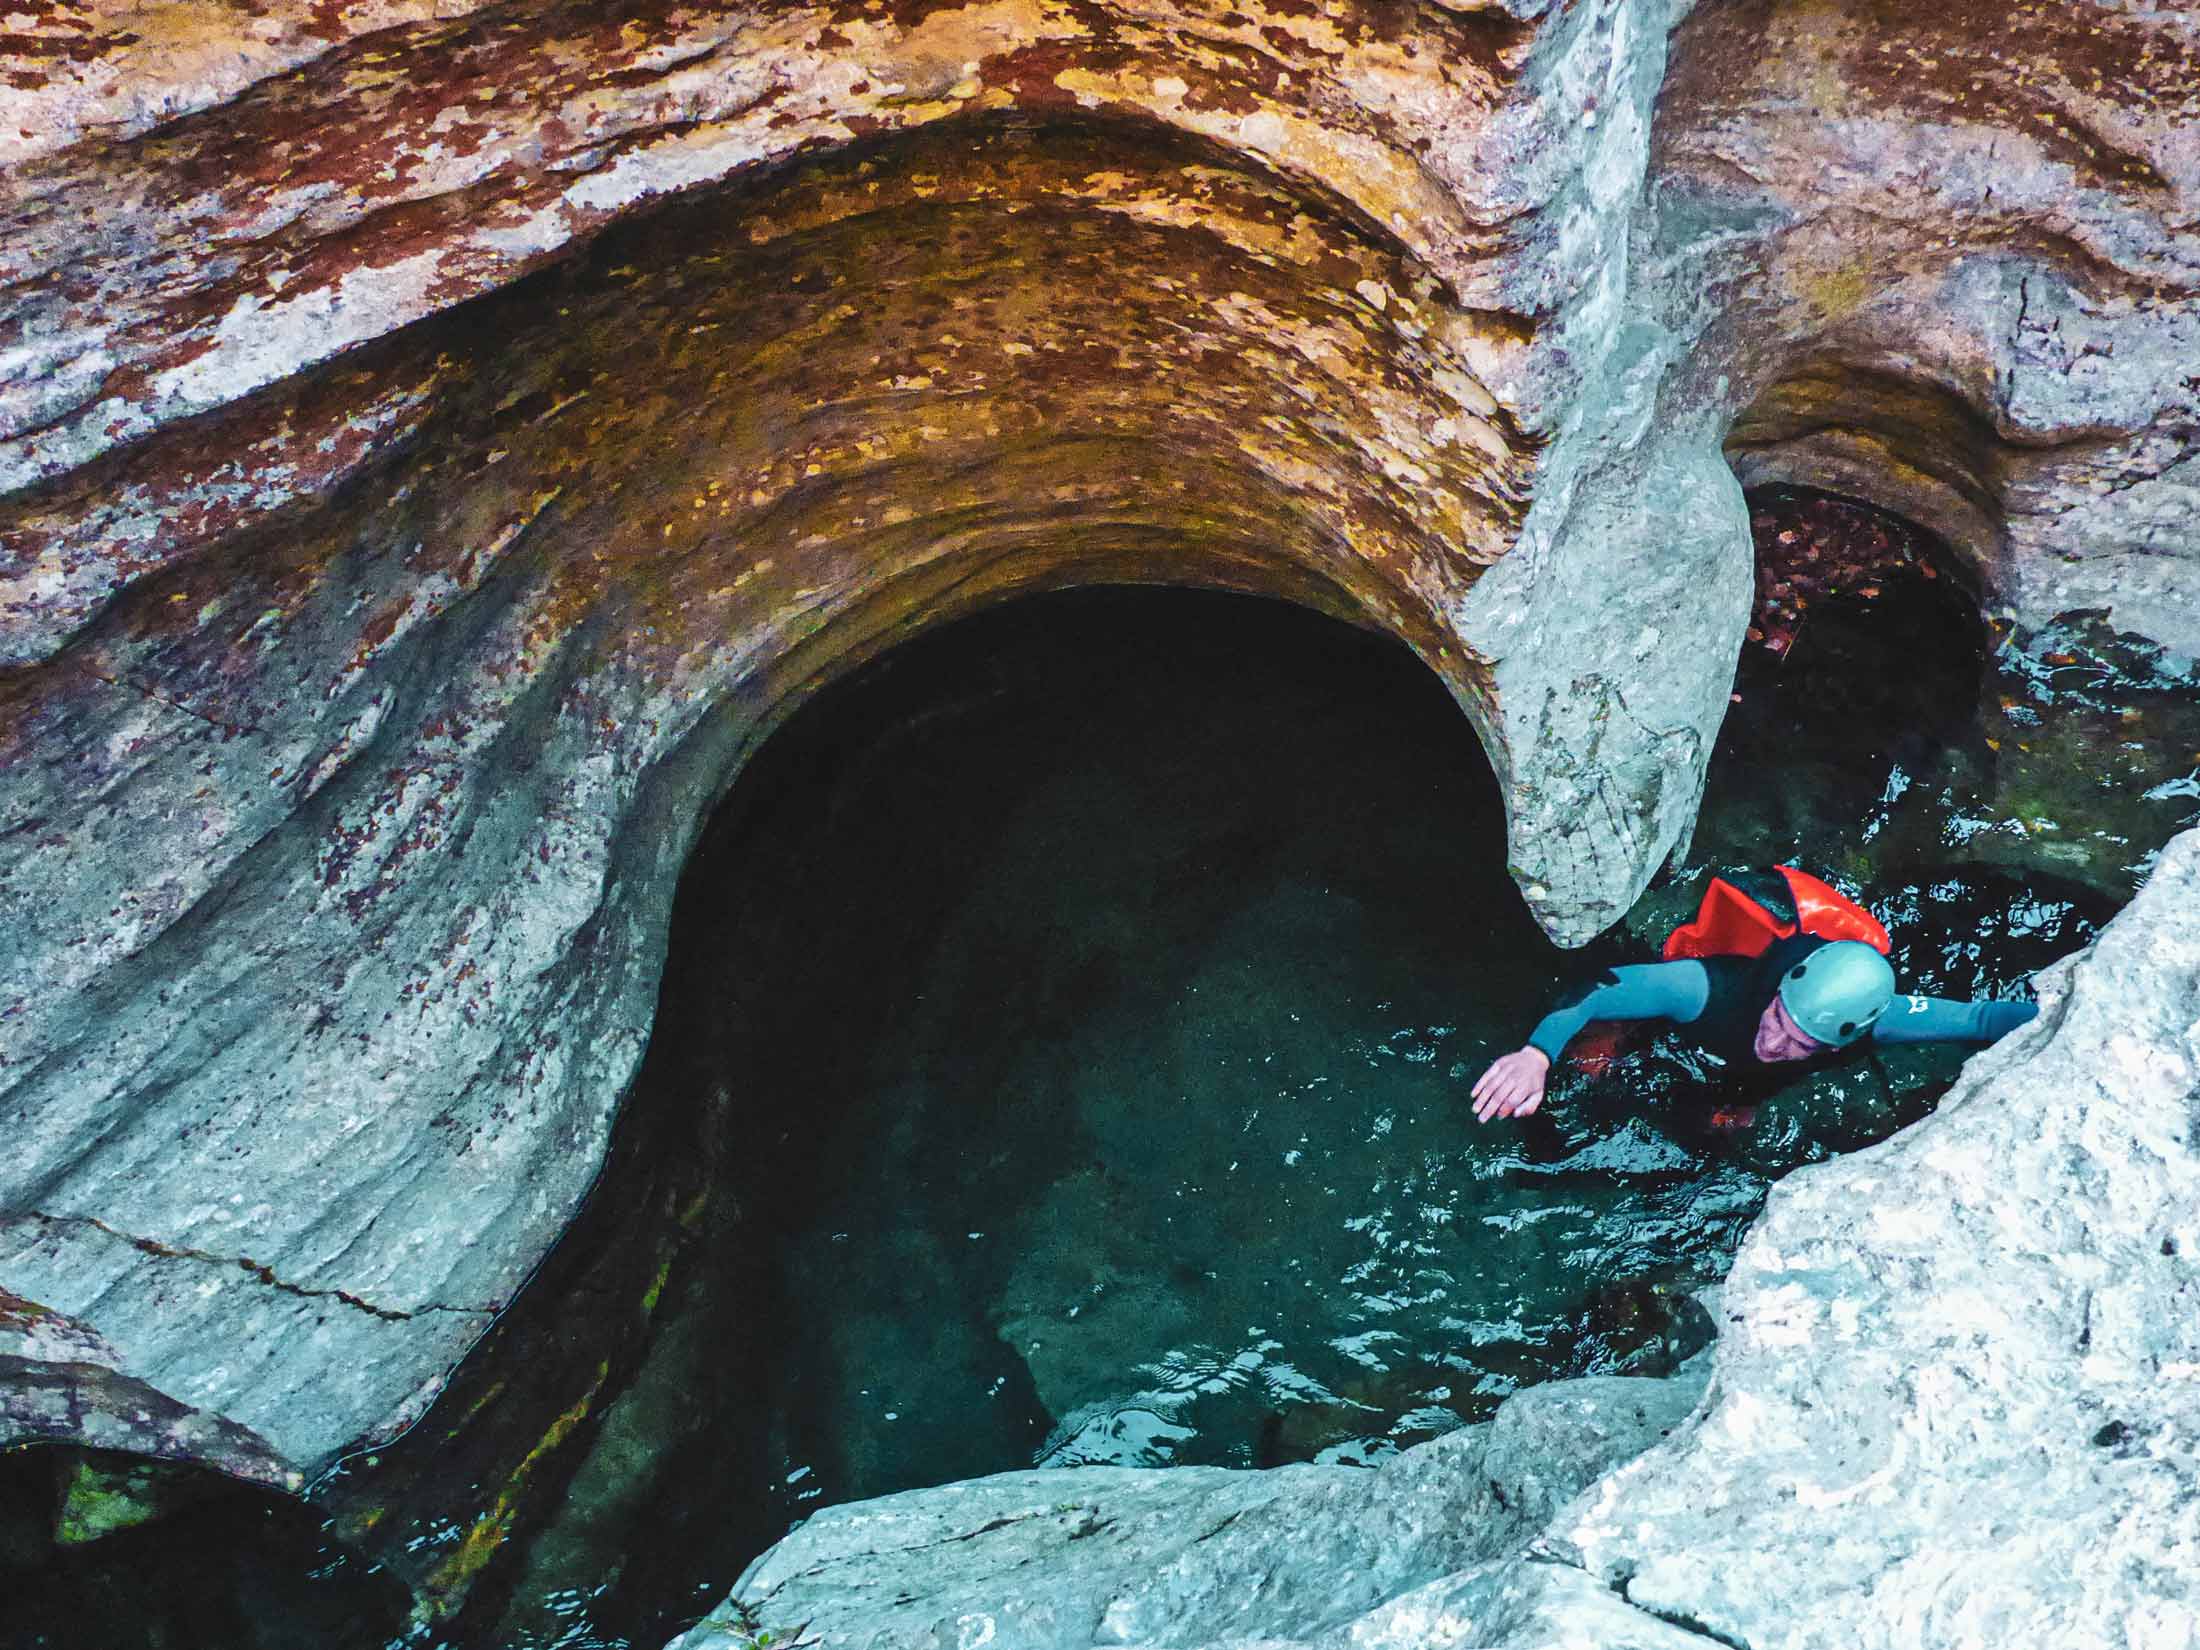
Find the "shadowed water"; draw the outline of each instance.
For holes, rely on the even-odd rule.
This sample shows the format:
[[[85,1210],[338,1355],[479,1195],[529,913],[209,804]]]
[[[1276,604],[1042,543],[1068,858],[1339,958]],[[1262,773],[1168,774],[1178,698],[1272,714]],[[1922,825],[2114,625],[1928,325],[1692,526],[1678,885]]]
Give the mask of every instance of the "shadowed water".
[[[2190,666],[2076,621],[2048,637],[1981,637],[1961,597],[1922,583],[1816,612],[1788,658],[1745,657],[1691,863],[1586,953],[1551,948],[1503,875],[1503,821],[1486,765],[1455,705],[1402,649],[1306,613],[1237,598],[1120,590],[1028,601],[908,645],[800,714],[759,756],[688,871],[675,924],[665,1000],[719,1006],[656,1035],[696,1041],[739,1073],[736,1182],[664,1289],[646,1359],[614,1398],[588,1415],[588,1455],[484,1605],[454,1626],[409,1630],[382,1577],[331,1548],[251,1582],[235,1556],[267,1509],[162,1524],[58,1557],[20,1515],[46,1488],[18,1457],[0,1564],[19,1601],[0,1644],[86,1643],[70,1595],[122,1610],[102,1550],[204,1551],[196,1583],[237,1626],[196,1638],[156,1599],[132,1642],[654,1646],[723,1596],[748,1558],[818,1505],[1028,1464],[1365,1462],[1486,1414],[1520,1384],[1586,1372],[1662,1372],[1712,1333],[1691,1293],[1721,1276],[1772,1178],[1923,1116],[1960,1066],[1962,1050],[1912,1050],[1823,1073],[1772,1101],[1747,1133],[1711,1128],[1720,1078],[1677,1037],[1650,1044],[1595,1078],[1564,1068],[1538,1117],[1477,1127],[1466,1090],[1567,983],[1647,954],[1699,895],[1705,866],[1800,861],[1864,896],[1892,929],[1906,987],[1948,995],[2019,995],[2031,970],[2079,945],[2136,884],[2156,846],[2200,811],[2200,718]],[[300,1624],[348,1599],[350,1636]],[[288,1509],[285,1539],[310,1550],[311,1509]],[[456,1547],[463,1531],[422,1528],[426,1548]]]

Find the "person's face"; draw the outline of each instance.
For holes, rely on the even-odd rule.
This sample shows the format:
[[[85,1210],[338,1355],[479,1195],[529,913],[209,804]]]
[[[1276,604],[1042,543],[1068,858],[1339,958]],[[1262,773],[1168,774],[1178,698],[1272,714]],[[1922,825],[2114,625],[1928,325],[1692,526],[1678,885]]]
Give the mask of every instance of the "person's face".
[[[1754,1052],[1759,1061],[1770,1062],[1805,1059],[1822,1051],[1826,1046],[1802,1031],[1796,1024],[1776,994],[1761,1016],[1754,1041]]]

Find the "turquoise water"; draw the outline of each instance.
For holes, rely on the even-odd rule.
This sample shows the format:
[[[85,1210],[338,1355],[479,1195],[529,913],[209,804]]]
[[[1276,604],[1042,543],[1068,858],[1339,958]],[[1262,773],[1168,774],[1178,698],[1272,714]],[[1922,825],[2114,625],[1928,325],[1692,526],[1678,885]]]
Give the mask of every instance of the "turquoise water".
[[[2200,811],[2200,702],[2189,666],[2076,621],[2042,638],[1984,635],[1958,594],[1924,581],[1816,610],[1789,657],[1745,657],[1691,862],[1598,947],[1562,954],[1536,932],[1503,874],[1502,819],[1484,761],[1460,714],[1419,663],[1392,645],[1294,610],[1239,598],[1122,590],[1031,600],[906,646],[802,713],[746,774],[682,884],[661,1023],[634,1111],[701,1104],[686,1072],[722,1071],[738,1148],[663,1289],[649,1340],[579,1427],[571,1460],[457,1622],[407,1630],[402,1589],[320,1529],[317,1509],[243,1496],[58,1557],[25,1511],[49,1492],[35,1451],[0,1459],[0,1578],[15,1590],[0,1644],[83,1644],[80,1602],[142,1644],[657,1645],[724,1595],[749,1557],[818,1505],[1027,1464],[1367,1461],[1486,1414],[1520,1384],[1578,1373],[1663,1371],[1711,1333],[1692,1291],[1719,1278],[1773,1178],[1923,1116],[1961,1063],[1960,1050],[1918,1050],[1825,1073],[1775,1099],[1746,1133],[1709,1127],[1718,1081],[1678,1038],[1651,1044],[1595,1079],[1567,1070],[1538,1117],[1477,1127],[1466,1089],[1565,983],[1646,952],[1693,905],[1706,866],[1797,858],[1866,897],[1894,931],[1906,984],[1950,995],[2018,994],[2029,971],[2080,944],[2142,877],[2152,849]],[[422,1521],[404,1540],[430,1558],[459,1548],[462,1523]],[[436,1449],[441,1411],[390,1457]],[[131,1615],[132,1572],[160,1572]]]
[[[1747,1134],[1707,1126],[1722,1089],[1678,1038],[1644,1049],[1596,1080],[1568,1072],[1539,1117],[1478,1128],[1465,1091],[1564,983],[1648,948],[1632,935],[1562,954],[1536,932],[1502,874],[1502,819],[1480,752],[1428,673],[1396,649],[1297,612],[1224,598],[1119,591],[1033,602],[920,645],[805,718],[762,781],[773,805],[698,858],[689,892],[701,945],[681,965],[719,972],[765,1033],[749,1051],[760,1114],[780,1118],[758,1159],[748,1222],[771,1246],[681,1305],[704,1347],[751,1336],[736,1401],[746,1425],[717,1437],[707,1482],[670,1472],[650,1500],[650,1552],[627,1555],[615,1585],[505,1618],[509,1642],[660,1637],[729,1585],[746,1557],[817,1505],[1027,1464],[1368,1461],[1487,1413],[1520,1384],[1577,1373],[1663,1371],[1710,1333],[1689,1292],[1719,1278],[1771,1180],[1795,1165],[1865,1145],[1924,1113],[1961,1064],[1961,1050],[1916,1050],[1824,1074],[1773,1101]],[[1896,800],[1943,820],[1991,800],[1930,788],[1980,740],[1980,697],[1995,680],[1966,607],[1926,587],[1818,620],[1794,659],[1751,658],[1702,838],[1723,848],[1766,842],[1844,877],[1890,920],[1907,982],[1949,995],[2018,994],[2029,971],[2082,943],[2119,897],[2060,873],[2023,877],[1890,822]],[[775,902],[801,915],[747,954],[737,936],[765,865]],[[1682,877],[1645,905],[1644,936],[1692,909],[1701,876]],[[1902,676],[1879,650],[1929,648],[1942,669]],[[1864,685],[1809,692],[1813,660]],[[2161,805],[2152,822],[2163,836],[2191,811]]]

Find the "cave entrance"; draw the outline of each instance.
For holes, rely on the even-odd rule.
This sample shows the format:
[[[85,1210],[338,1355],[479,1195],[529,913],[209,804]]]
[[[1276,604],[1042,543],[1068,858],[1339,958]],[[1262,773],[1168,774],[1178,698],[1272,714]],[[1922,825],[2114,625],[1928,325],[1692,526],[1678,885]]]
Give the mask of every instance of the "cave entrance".
[[[1882,843],[1904,793],[1975,746],[1981,696],[1999,634],[1985,621],[1975,583],[1942,540],[1906,519],[1855,498],[1811,489],[1771,485],[1748,493],[1755,558],[1755,598],[1726,718],[1711,766],[1694,859],[1716,863],[1785,860],[1873,882],[1887,863],[1931,863],[1930,842]],[[1929,831],[1939,821],[1913,809],[1902,820]]]
[[[749,1558],[819,1505],[1031,1465],[1365,1461],[1487,1414],[1517,1386],[1578,1373],[1666,1371],[1710,1334],[1690,1291],[1720,1278],[1770,1182],[1793,1166],[1880,1138],[1927,1108],[1960,1066],[1961,1050],[1929,1049],[1800,1083],[1743,1136],[1703,1127],[1716,1087],[1684,1048],[1649,1046],[1601,1075],[1564,1071],[1544,1112],[1515,1126],[1477,1129],[1464,1095],[1483,1062],[1517,1042],[1561,987],[1645,949],[1700,888],[1701,853],[1605,942],[1563,954],[1541,937],[1504,874],[1502,810],[1487,766],[1453,700],[1405,648],[1276,601],[1177,590],[1097,589],[1023,599],[908,641],[810,702],[755,755],[685,869],[653,1040],[599,1194],[514,1319],[515,1344],[554,1349],[580,1316],[632,1309],[585,1270],[652,1222],[685,1235],[651,1271],[634,1342],[537,1409],[579,1420],[533,1486],[501,1574],[468,1605],[477,1643],[527,1642],[583,1627],[651,1643],[724,1596]],[[1743,864],[1790,852],[1821,864],[1884,789],[1887,743],[1925,713],[1916,693],[1864,694],[1802,743],[1773,731],[1796,710],[1750,666],[1699,838]],[[1924,990],[1987,995],[2080,942],[2107,906],[1945,860],[1906,851],[1847,881],[1887,908]],[[1920,573],[1921,606],[1883,592],[1776,666],[1947,693],[1905,662],[1934,625],[1978,626]],[[1857,766],[1785,831],[1727,770],[1772,759]],[[542,1367],[487,1346],[423,1430]],[[1969,701],[1931,707],[1952,748],[1977,744],[1979,648],[1971,642]]]
[[[2192,679],[2161,659],[2077,664],[2071,636],[1995,643],[1941,569],[1811,617],[1791,649],[1746,654],[1692,854],[1597,946],[1559,953],[1536,930],[1504,872],[1502,808],[1477,742],[1437,677],[1401,645],[1277,601],[1177,590],[1111,588],[1024,598],[907,641],[814,698],[756,752],[684,871],[652,1041],[590,1202],[538,1276],[406,1439],[353,1457],[302,1507],[307,1590],[403,1581],[413,1602],[407,1645],[658,1644],[725,1597],[746,1562],[822,1504],[1038,1464],[1363,1461],[1485,1415],[1519,1385],[1580,1373],[1666,1371],[1710,1334],[1692,1289],[1718,1281],[1771,1182],[1794,1166],[1881,1138],[1928,1108],[1961,1066],[1962,1050],[1921,1048],[1797,1084],[1740,1136],[1701,1126],[1715,1089],[1687,1049],[1656,1042],[1597,1074],[1565,1069],[1537,1117],[1477,1129],[1465,1090],[1567,984],[1644,954],[1694,902],[1707,868],[1793,856],[1863,894],[1894,930],[1903,978],[1939,995],[1995,995],[2086,939],[2194,805],[2168,781],[2124,798],[2072,744],[2105,716],[2157,767],[2200,745]],[[29,1535],[12,1582],[79,1592],[110,1550],[112,1586],[127,1582],[128,1547],[99,1541],[66,1568]],[[2056,836],[2015,829],[2049,770],[2063,777]],[[141,1597],[146,1620],[172,1626],[196,1608],[185,1591]],[[1775,535],[1801,502],[1756,498]],[[348,1645],[398,1643],[360,1618]],[[262,1560],[238,1548],[238,1588]]]
[[[2106,917],[2143,882],[2160,845],[2195,818],[2192,761],[2200,668],[2157,644],[2113,630],[2099,611],[2076,611],[2028,625],[1985,611],[1976,560],[1915,520],[1855,494],[1782,484],[1749,490],[1758,593],[1690,856],[1695,865],[1791,858],[1870,892],[1891,924],[1938,902],[1947,905],[1919,959],[1952,947],[1987,956],[2008,924],[2038,905]],[[1975,993],[1979,981],[1953,976],[1918,989]]]
[[[747,1559],[817,1505],[1030,1465],[1367,1461],[1487,1414],[1517,1386],[1573,1372],[1667,1369],[1707,1332],[1684,1290],[1718,1275],[1764,1184],[1748,1165],[1703,1175],[1711,1146],[1599,1100],[1507,1130],[1476,1130],[1465,1088],[1590,960],[1546,941],[1506,876],[1501,800],[1470,728],[1437,678],[1398,644],[1273,600],[1121,587],[1027,598],[910,641],[806,706],[751,761],[685,870],[651,1050],[621,1133],[721,1096],[730,1121],[696,1243],[667,1284],[651,1351],[604,1427],[649,1448],[598,1451],[568,1487],[566,1528],[618,1503],[649,1527],[590,1616],[643,1640],[690,1600],[714,1603]]]
[[[676,938],[659,1036],[679,996],[738,1007],[687,1021],[716,1047],[760,1137],[748,1218],[775,1239],[751,1286],[785,1328],[755,1406],[774,1417],[767,1483],[791,1482],[790,1515],[821,1493],[875,1492],[1033,1463],[1264,1464],[1334,1452],[1360,1459],[1474,1416],[1531,1373],[1580,1304],[1578,1271],[1542,1300],[1507,1259],[1483,1280],[1522,1324],[1474,1358],[1457,1352],[1457,1299],[1486,1259],[1452,1229],[1477,1207],[1458,1087],[1468,1060],[1531,1023],[1565,958],[1540,935],[1504,873],[1502,808],[1481,751],[1438,680],[1398,645],[1279,602],[1204,593],[1110,588],[1028,600],[913,642],[802,714],[757,759],[689,866]]]

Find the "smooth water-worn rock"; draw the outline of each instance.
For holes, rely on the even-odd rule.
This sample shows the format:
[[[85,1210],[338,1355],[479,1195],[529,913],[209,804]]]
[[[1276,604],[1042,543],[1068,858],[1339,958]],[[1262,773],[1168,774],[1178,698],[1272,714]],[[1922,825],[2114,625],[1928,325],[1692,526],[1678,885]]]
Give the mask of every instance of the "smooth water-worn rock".
[[[12,821],[0,873],[0,1108],[16,1142],[0,1175],[0,1282],[101,1334],[124,1375],[257,1440],[218,1464],[288,1483],[408,1424],[545,1254],[598,1171],[652,1012],[674,880],[703,820],[761,737],[818,685],[918,628],[1029,589],[1119,579],[1217,584],[1289,597],[1405,638],[1462,698],[1519,786],[1556,761],[1572,796],[1608,760],[1665,792],[1658,832],[1597,815],[1548,877],[1533,839],[1515,847],[1553,922],[1580,938],[1654,868],[1724,694],[1683,637],[1611,662],[1609,683],[1673,679],[1693,735],[1613,723],[1585,767],[1526,664],[1531,726],[1510,736],[1455,610],[1514,537],[1571,371],[1511,306],[1568,314],[1605,289],[1642,159],[1664,16],[1607,0],[1540,25],[1487,16],[1143,16],[1021,5],[668,14],[620,33],[577,6],[496,20],[395,24],[222,102],[191,53],[140,64],[192,113],[146,134],[51,142],[13,174],[5,243],[25,345],[12,386],[0,795]],[[654,195],[695,198],[597,237],[588,256],[439,317]],[[1612,76],[1629,114],[1577,128],[1563,108]]]
[[[682,1650],[734,1643],[754,1625],[804,1624],[827,1645],[934,1644],[943,1623],[991,1621],[1004,1645],[1274,1642],[1521,1650],[1554,1645],[1814,1647],[2190,1646],[2200,1642],[2200,1231],[2200,925],[2200,831],[2165,850],[2149,886],[2085,951],[2039,976],[2042,1017],[1973,1059],[1936,1114],[1876,1148],[1797,1171],[1777,1186],[1712,1307],[1721,1339],[1673,1379],[1560,1382],[1512,1396],[1493,1419],[1366,1469],[1018,1474],[828,1510],[770,1551]]]
[[[1515,1547],[1549,1512],[1614,1463],[1630,1458],[1679,1424],[1698,1399],[1708,1372],[1702,1357],[1669,1379],[1606,1377],[1553,1383],[1514,1395],[1488,1424],[1464,1428],[1369,1468],[1307,1464],[1261,1472],[1191,1467],[1156,1470],[1095,1467],[1017,1473],[824,1510],[752,1566],[726,1606],[678,1640],[681,1650],[732,1650],[762,1631],[807,1627],[824,1644],[886,1649],[963,1642],[1029,1650],[1109,1642],[1166,1644],[1312,1636],[1350,1623],[1375,1605]]]
[[[1484,1564],[1434,1582],[1367,1614],[1331,1642],[1357,1650],[1613,1650],[1710,1650],[1716,1641],[1638,1609],[1579,1570],[1542,1562],[1506,1560]]]
[[[1690,829],[1748,610],[1749,544],[1735,474],[1858,489],[1948,533],[1991,602],[2035,619],[2080,604],[2189,645],[2199,124],[2191,21],[2174,8],[1954,3],[1895,20],[1858,2],[1597,0],[1571,5],[949,3],[486,8],[389,4],[34,10],[0,48],[10,110],[0,138],[0,1125],[0,1287],[97,1341],[98,1357],[10,1365],[0,1435],[165,1448],[286,1486],[406,1427],[543,1259],[597,1174],[647,1034],[678,866],[754,747],[810,692],[917,629],[1031,589],[1109,581],[1210,584],[1298,601],[1402,639],[1453,691],[1502,784],[1515,880],[1550,933],[1576,943],[1616,919]]]
[[[1796,1173],[1775,1189],[1724,1287],[1715,1381],[1697,1424],[1604,1482],[1552,1527],[1551,1544],[1638,1603],[1752,1647],[1929,1644],[1956,1650],[2027,1642],[2077,1646],[2200,1644],[2200,1142],[2200,833],[2187,832],[2164,853],[2148,886],[2084,953],[2039,977],[2042,1018],[1971,1061],[1932,1119],[1865,1153]]]

